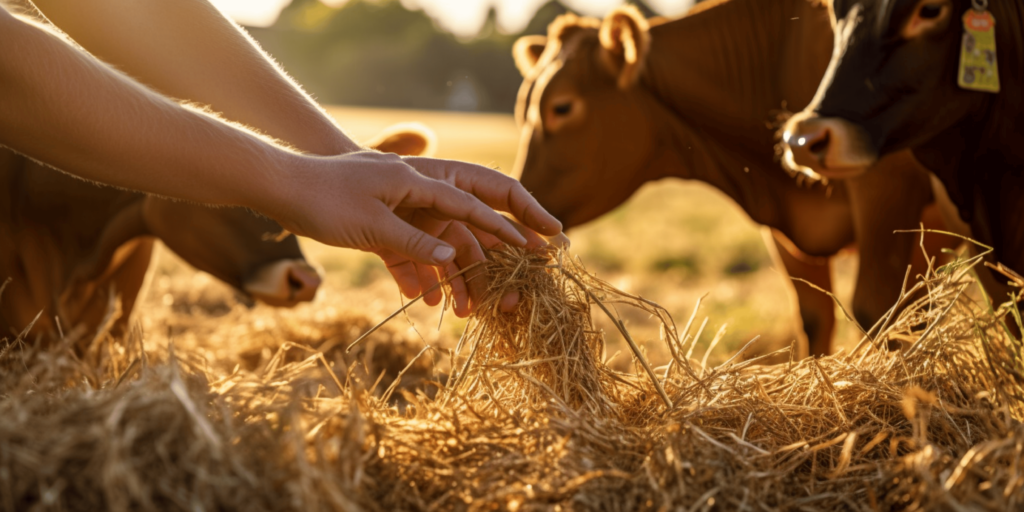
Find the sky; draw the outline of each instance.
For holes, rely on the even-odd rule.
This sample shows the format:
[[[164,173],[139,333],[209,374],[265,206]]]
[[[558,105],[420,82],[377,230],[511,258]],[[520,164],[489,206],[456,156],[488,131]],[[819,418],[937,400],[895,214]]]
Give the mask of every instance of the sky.
[[[406,8],[423,10],[447,30],[461,37],[470,37],[476,34],[484,23],[489,8],[494,5],[499,26],[504,31],[514,33],[524,29],[536,10],[548,0],[400,0]],[[275,20],[280,12],[291,0],[210,0],[227,14],[243,25],[256,26],[270,26]],[[572,10],[586,15],[602,16],[610,10],[626,2],[622,0],[561,0]],[[670,16],[682,14],[693,4],[693,0],[647,0],[648,6],[662,14]],[[329,5],[341,5],[347,0],[320,0]]]

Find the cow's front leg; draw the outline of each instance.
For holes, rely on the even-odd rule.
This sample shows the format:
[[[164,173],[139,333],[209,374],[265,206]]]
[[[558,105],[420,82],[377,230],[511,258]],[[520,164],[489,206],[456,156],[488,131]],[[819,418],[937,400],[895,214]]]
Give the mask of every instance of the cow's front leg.
[[[859,253],[859,266],[852,306],[854,316],[865,330],[870,329],[899,299],[909,264],[914,263],[908,287],[913,284],[917,275],[926,273],[927,265],[920,247],[921,233],[905,231],[918,229],[923,221],[926,229],[943,228],[936,211],[927,208],[933,200],[928,173],[918,165],[908,151],[885,157],[864,175],[847,181],[850,196]],[[949,241],[948,237],[926,233],[925,240],[929,256],[940,255],[942,245]]]
[[[78,315],[71,321],[72,325],[84,324],[89,330],[89,336],[94,335],[94,330],[100,328],[109,313],[110,293],[114,293],[120,299],[120,315],[110,327],[110,334],[118,338],[126,333],[132,311],[145,282],[154,248],[154,239],[149,237],[140,237],[126,243],[117,250],[108,269],[96,280],[83,289],[92,290],[87,294],[83,294],[80,298],[86,302],[80,306]]]
[[[813,356],[830,354],[835,321],[834,304],[832,298],[807,283],[828,291],[832,289],[830,263],[829,258],[814,258],[802,253],[782,234],[774,230],[766,228],[764,234],[766,243],[780,270],[784,269],[791,279],[791,299],[799,311],[799,316],[796,320],[798,337],[802,347],[807,347],[808,354]]]

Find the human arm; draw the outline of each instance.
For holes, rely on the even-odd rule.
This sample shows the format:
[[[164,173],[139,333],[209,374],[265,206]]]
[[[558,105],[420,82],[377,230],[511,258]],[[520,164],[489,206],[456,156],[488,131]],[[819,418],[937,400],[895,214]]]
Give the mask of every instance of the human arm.
[[[89,52],[160,92],[169,96],[209,106],[220,115],[281,140],[302,151],[325,156],[351,152],[359,148],[317,104],[266,55],[246,33],[225,17],[206,0],[155,0],[128,3],[118,0],[34,0],[14,0],[30,12],[37,7],[45,17]],[[412,298],[438,281],[434,271],[389,252],[380,254],[404,293]],[[479,245],[490,247],[501,242],[493,237],[466,240],[469,230],[448,228],[446,224],[435,235],[459,248],[460,267],[483,258]],[[487,287],[482,279],[455,278],[452,283],[457,314],[468,314],[467,281],[472,295],[478,298]],[[535,245],[542,244],[532,231],[519,229]],[[427,303],[436,304],[441,299],[437,293],[427,295]]]
[[[40,26],[21,20],[0,9],[0,143],[86,178],[118,186],[207,203],[246,206],[270,215],[292,231],[335,245],[370,250],[386,248],[425,264],[450,264],[455,254],[435,258],[434,249],[450,246],[418,230],[392,213],[404,208],[420,209],[438,218],[469,222],[507,242],[521,244],[525,241],[508,222],[463,189],[481,195],[496,208],[512,211],[529,227],[545,234],[556,234],[560,226],[515,181],[488,169],[464,163],[441,161],[405,162],[392,155],[363,152],[328,158],[302,155],[285,149],[209,115],[178,105],[79,51]]]
[[[163,95],[208,106],[229,120],[254,128],[305,152],[324,156],[339,155],[360,149],[311,98],[270,59],[243,30],[226,18],[206,0],[154,0],[126,2],[121,0],[32,0],[34,4],[48,20],[93,55]],[[17,0],[28,7],[29,0]]]

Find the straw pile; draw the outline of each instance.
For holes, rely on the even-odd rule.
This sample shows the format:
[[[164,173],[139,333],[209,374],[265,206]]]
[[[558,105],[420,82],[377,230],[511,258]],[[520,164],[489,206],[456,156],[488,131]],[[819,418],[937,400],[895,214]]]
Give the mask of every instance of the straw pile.
[[[713,369],[692,354],[703,331],[694,316],[681,328],[655,303],[617,291],[589,274],[564,253],[529,253],[495,252],[487,265],[492,290],[455,349],[448,352],[448,371],[433,370],[434,385],[407,385],[427,347],[383,385],[374,368],[359,373],[335,341],[322,352],[323,340],[281,344],[270,360],[246,367],[196,360],[169,347],[144,351],[141,334],[119,342],[106,339],[77,356],[70,347],[41,351],[14,340],[0,353],[0,505],[5,509],[120,510],[185,508],[199,510],[1006,510],[1024,508],[1021,346],[996,319],[1001,313],[969,299],[972,260],[936,269],[918,286],[927,292],[920,300],[908,290],[906,311],[875,326],[853,352],[765,367],[739,354]],[[597,332],[590,314],[594,306],[611,316],[617,307],[640,307],[661,323],[673,360],[667,367],[651,368],[637,346],[634,373],[619,373],[606,366],[602,336],[629,335]],[[515,314],[497,313],[497,301],[507,290],[519,290],[523,301]],[[395,338],[385,327],[366,340],[384,351]],[[907,343],[902,353],[885,349],[891,340]]]

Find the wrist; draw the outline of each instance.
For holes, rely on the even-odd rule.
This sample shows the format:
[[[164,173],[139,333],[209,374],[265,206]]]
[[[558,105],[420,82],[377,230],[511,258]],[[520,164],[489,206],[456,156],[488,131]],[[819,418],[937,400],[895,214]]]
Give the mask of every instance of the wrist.
[[[346,136],[342,130],[328,121],[318,135],[319,136],[306,138],[303,143],[295,146],[299,150],[308,154],[326,157],[337,156],[359,151],[363,149],[361,146]]]
[[[240,180],[240,205],[252,209],[281,223],[285,223],[298,198],[296,192],[300,187],[296,184],[303,178],[299,177],[310,164],[309,160],[317,158],[302,155],[278,148],[272,148],[261,160],[261,165],[258,172],[251,173],[251,179]]]

